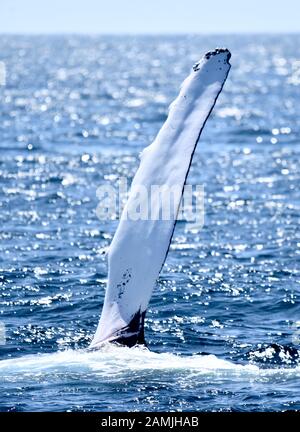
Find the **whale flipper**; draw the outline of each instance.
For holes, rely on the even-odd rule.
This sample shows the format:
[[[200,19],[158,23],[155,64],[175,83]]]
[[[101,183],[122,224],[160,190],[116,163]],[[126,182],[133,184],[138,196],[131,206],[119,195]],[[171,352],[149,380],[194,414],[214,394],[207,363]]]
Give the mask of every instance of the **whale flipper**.
[[[144,342],[144,320],[147,307],[155,284],[168,252],[185,183],[199,137],[221,91],[230,69],[230,52],[226,49],[217,49],[206,54],[193,68],[190,74],[182,84],[179,95],[171,105],[168,117],[153,143],[142,152],[140,165],[132,183],[130,194],[108,253],[108,281],[103,308],[99,324],[90,347],[96,348],[106,341],[114,341],[129,346]],[[181,192],[174,196],[174,201],[167,220],[151,217],[135,220],[127,215],[133,215],[137,204],[136,195],[140,185],[146,194],[139,197],[139,202],[145,204],[145,208],[155,208],[159,215],[162,210],[162,203],[158,196],[154,200],[150,190],[153,185],[165,186],[171,188],[176,185]]]

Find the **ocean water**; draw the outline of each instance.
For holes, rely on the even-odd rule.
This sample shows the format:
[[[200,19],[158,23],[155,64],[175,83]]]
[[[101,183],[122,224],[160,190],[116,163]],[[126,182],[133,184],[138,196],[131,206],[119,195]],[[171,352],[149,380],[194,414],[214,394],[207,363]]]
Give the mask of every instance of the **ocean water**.
[[[300,323],[299,291],[300,287],[300,193],[299,189],[300,125],[299,109],[300,87],[300,36],[158,36],[152,37],[2,36],[0,42],[0,60],[6,63],[6,84],[0,90],[0,411],[120,410],[125,411],[266,411],[300,409],[300,367],[299,363]],[[189,229],[184,221],[178,222],[167,260],[151,299],[145,326],[148,349],[108,346],[96,352],[85,351],[96,328],[103,300],[107,274],[105,254],[117,225],[117,220],[99,221],[95,212],[98,202],[96,190],[102,184],[117,185],[121,176],[131,180],[138,166],[140,151],[152,141],[167,116],[168,107],[194,62],[215,46],[227,46],[232,54],[230,76],[203,133],[194,157],[188,184],[203,184],[205,192],[205,223],[202,229]]]

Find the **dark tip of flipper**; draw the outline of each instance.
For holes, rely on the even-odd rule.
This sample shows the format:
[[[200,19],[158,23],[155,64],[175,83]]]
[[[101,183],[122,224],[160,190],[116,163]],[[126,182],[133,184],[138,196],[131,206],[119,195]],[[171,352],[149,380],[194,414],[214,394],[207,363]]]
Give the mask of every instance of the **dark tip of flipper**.
[[[207,52],[205,55],[205,58],[208,59],[213,56],[223,53],[227,53],[227,59],[228,61],[231,57],[231,54],[229,50],[226,48],[216,48],[215,50]]]
[[[137,345],[141,345],[146,346],[144,334],[144,323],[146,311],[142,312],[140,310],[134,314],[127,326],[121,329],[116,332],[112,341],[111,342],[119,344],[124,346],[131,347]]]
[[[229,62],[231,55],[230,51],[226,48],[217,48],[213,50],[206,53],[204,56],[205,59],[208,60],[212,57],[216,56],[216,55],[224,53],[227,54],[226,61],[224,62]],[[193,70],[195,71],[199,70],[201,65],[201,61],[199,62],[198,62],[193,66]]]

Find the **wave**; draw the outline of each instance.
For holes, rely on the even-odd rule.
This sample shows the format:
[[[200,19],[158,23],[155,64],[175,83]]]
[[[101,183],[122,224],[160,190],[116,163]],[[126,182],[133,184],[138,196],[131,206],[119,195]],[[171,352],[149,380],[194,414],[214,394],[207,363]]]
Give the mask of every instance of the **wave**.
[[[38,354],[8,359],[0,361],[0,380],[11,379],[15,376],[24,376],[41,377],[41,375],[58,374],[95,374],[104,378],[125,376],[133,373],[137,375],[147,372],[174,373],[198,375],[205,375],[221,377],[253,377],[260,376],[265,377],[283,374],[300,376],[300,367],[288,368],[278,368],[262,369],[258,366],[253,364],[238,364],[219,358],[214,355],[198,355],[186,356],[169,353],[156,353],[140,347],[130,348],[108,345],[99,350],[92,351],[86,350],[68,350],[47,354]]]

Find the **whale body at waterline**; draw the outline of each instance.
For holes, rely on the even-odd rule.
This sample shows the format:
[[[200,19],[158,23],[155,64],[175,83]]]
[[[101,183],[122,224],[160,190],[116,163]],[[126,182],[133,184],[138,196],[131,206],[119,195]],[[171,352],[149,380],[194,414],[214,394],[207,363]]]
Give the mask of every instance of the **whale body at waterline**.
[[[227,78],[231,66],[229,62],[231,55],[227,49],[217,49],[208,53],[194,65],[191,72],[182,85],[178,96],[170,106],[168,117],[152,144],[142,151],[140,165],[133,180],[130,193],[108,252],[108,282],[101,317],[90,348],[100,347],[104,342],[113,341],[128,346],[145,343],[144,336],[144,319],[154,286],[166,258],[172,237],[183,190],[192,160],[194,152],[202,131]],[[136,190],[141,185],[147,193],[144,194],[145,206],[155,207],[158,214],[162,212],[162,203],[158,196],[153,200],[150,190],[153,185],[161,185],[171,188],[176,185],[180,192],[173,197],[173,204],[167,219],[159,218],[150,218],[134,220],[128,216],[136,205]]]

